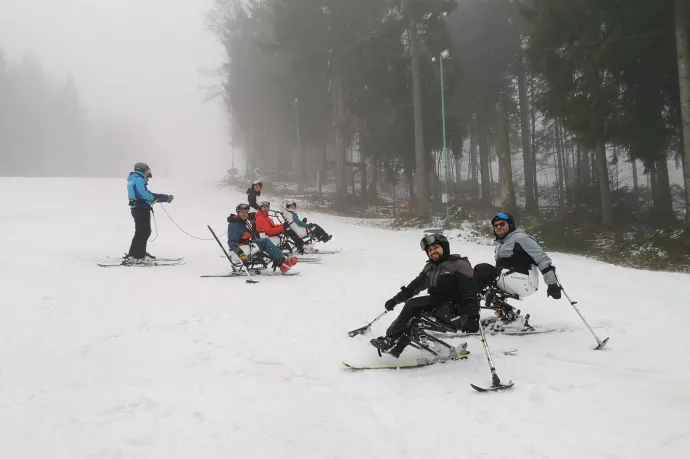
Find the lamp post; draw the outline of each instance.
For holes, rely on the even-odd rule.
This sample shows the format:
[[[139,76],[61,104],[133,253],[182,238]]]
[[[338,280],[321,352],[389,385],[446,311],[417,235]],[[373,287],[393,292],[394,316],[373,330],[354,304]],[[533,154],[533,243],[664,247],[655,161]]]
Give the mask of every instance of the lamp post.
[[[448,192],[449,174],[449,170],[450,168],[447,148],[446,135],[445,103],[444,90],[444,81],[443,60],[449,58],[449,53],[447,49],[441,52],[440,57],[440,71],[441,93],[442,124],[443,138],[443,150],[445,165],[445,192],[442,199],[446,204],[446,218],[449,219],[449,196]]]

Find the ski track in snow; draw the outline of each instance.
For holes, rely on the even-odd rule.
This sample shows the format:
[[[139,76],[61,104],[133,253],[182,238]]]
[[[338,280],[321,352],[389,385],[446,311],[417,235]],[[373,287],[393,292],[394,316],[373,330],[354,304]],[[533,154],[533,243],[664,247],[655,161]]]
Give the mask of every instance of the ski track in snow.
[[[368,340],[382,334],[400,309],[378,321],[369,335],[349,338],[346,332],[369,322],[383,310],[383,303],[420,272],[426,257],[419,248],[420,231],[393,231],[354,224],[350,220],[308,212],[299,213],[335,235],[323,249],[343,248],[343,253],[325,256],[319,265],[298,264],[299,277],[258,278],[260,284],[246,284],[243,278],[199,278],[201,274],[225,273],[228,267],[215,242],[194,240],[177,229],[158,205],[155,214],[159,235],[148,251],[160,256],[185,256],[186,266],[153,268],[98,268],[94,262],[103,256],[119,256],[128,249],[133,230],[122,179],[39,179],[1,178],[0,193],[0,458],[114,459],[119,458],[451,458],[682,458],[690,446],[689,276],[621,268],[574,256],[551,254],[562,282],[600,338],[611,337],[605,351],[592,351],[596,343],[567,301],[547,299],[544,288],[518,305],[534,324],[568,328],[568,332],[530,336],[489,336],[499,377],[517,383],[509,392],[477,394],[468,383],[486,387],[492,382],[479,339],[469,338],[470,359],[413,370],[350,372],[340,362],[373,363],[380,359]],[[176,200],[165,208],[180,226],[197,237],[208,238],[207,223],[220,235],[226,232],[226,218],[246,196],[217,186],[156,178],[150,184],[152,191],[175,194]],[[468,256],[473,264],[492,261],[493,249],[452,238],[452,251]],[[518,355],[505,356],[500,349],[519,348]],[[417,351],[409,349],[402,359],[412,359]]]

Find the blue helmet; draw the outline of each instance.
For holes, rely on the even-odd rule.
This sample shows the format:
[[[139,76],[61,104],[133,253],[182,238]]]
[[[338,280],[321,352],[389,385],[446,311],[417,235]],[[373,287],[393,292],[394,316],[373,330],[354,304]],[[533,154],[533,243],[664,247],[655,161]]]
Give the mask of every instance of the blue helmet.
[[[498,212],[491,220],[492,229],[496,221],[502,220],[507,222],[509,227],[509,231],[511,232],[515,230],[516,229],[516,225],[515,220],[513,216],[507,213],[503,212]]]

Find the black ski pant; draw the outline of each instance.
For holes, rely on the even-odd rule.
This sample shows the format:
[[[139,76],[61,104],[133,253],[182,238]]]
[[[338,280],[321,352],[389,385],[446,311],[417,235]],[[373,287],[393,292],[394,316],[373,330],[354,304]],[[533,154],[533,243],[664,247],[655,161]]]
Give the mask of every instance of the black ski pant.
[[[317,240],[322,241],[327,238],[328,234],[326,232],[323,228],[316,224],[309,224],[310,231],[311,231],[316,238]]]
[[[291,239],[297,248],[299,253],[303,253],[304,242],[301,237],[298,236],[292,229],[285,227],[284,231],[287,236]]]
[[[151,228],[151,209],[147,207],[136,207],[131,209],[131,213],[135,223],[135,233],[129,250],[128,255],[134,258],[142,258],[146,255],[147,243],[152,231]]]
[[[430,296],[422,296],[408,300],[397,318],[389,327],[386,333],[386,336],[392,337],[409,330],[411,325],[415,319],[425,312],[432,311],[444,305]]]

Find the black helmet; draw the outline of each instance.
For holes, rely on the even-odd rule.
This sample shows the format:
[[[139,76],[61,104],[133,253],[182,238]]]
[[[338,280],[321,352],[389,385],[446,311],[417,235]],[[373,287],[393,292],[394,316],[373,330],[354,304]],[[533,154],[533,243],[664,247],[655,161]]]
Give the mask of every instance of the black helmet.
[[[250,210],[250,206],[249,205],[245,203],[241,203],[236,206],[236,212],[244,211],[248,211]]]
[[[450,251],[449,242],[447,238],[442,234],[438,233],[435,233],[430,235],[423,237],[420,243],[422,250],[428,253],[428,247],[434,244],[440,244],[443,250],[443,260],[450,255]]]
[[[498,276],[498,271],[495,266],[487,263],[479,263],[474,268],[474,275],[478,282],[482,289],[495,281]]]

